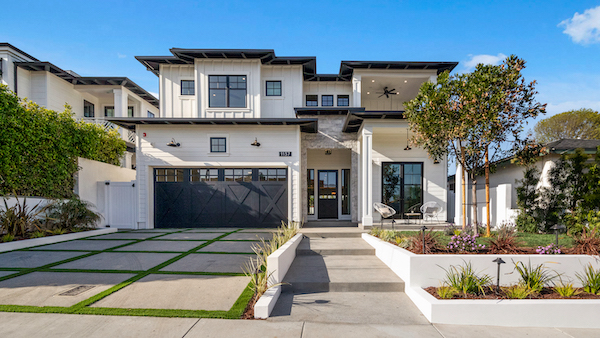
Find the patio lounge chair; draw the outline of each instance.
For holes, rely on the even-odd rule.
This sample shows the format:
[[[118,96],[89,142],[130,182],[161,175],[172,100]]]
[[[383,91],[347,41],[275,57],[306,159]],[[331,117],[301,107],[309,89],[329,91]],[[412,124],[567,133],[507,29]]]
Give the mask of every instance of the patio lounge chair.
[[[426,202],[421,206],[420,210],[423,215],[424,220],[425,219],[431,219],[435,218],[439,223],[438,215],[443,211],[443,207],[436,202]]]
[[[391,221],[392,220],[391,224],[393,230],[394,228],[395,221],[393,217],[396,213],[395,209],[389,206],[382,203],[374,203],[373,206],[376,211],[381,214],[381,228],[383,228],[383,220],[387,218],[392,217]]]

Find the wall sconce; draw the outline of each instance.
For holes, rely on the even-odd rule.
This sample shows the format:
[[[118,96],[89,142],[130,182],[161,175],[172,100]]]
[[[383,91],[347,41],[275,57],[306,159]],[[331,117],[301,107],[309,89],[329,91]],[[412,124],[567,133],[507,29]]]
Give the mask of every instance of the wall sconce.
[[[325,155],[331,155],[332,154],[332,150],[330,149],[326,149],[325,151]]]
[[[433,162],[433,164],[439,164],[440,163],[438,159],[435,159]]]
[[[174,147],[180,147],[180,143],[177,143],[174,139],[173,137],[169,143],[167,143],[167,146]]]
[[[413,149],[409,146],[408,131],[407,129],[406,143],[406,147],[403,149],[406,151]]]
[[[251,147],[252,146],[260,147],[261,144],[257,141],[257,139],[256,137],[253,143],[251,143]]]

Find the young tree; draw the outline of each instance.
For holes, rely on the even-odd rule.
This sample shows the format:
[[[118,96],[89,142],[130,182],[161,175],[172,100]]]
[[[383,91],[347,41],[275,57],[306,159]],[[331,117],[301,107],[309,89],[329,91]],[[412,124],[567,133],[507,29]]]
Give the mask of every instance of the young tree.
[[[545,112],[545,105],[535,101],[535,81],[526,84],[521,72],[525,67],[525,61],[512,55],[499,66],[479,64],[473,72],[451,76],[446,73],[440,75],[436,84],[428,82],[423,84],[417,97],[405,105],[406,116],[414,135],[412,141],[426,150],[433,159],[439,160],[447,153],[455,158],[467,172],[472,183],[473,223],[477,224],[477,171],[484,166],[487,178],[489,175],[489,161],[503,154],[501,145],[507,142],[516,142],[521,140],[520,134],[526,119]],[[487,228],[488,235],[490,230],[488,221]]]
[[[568,111],[547,118],[539,121],[534,128],[537,142],[546,143],[562,139],[600,139],[600,114],[592,109],[581,108],[581,109]]]

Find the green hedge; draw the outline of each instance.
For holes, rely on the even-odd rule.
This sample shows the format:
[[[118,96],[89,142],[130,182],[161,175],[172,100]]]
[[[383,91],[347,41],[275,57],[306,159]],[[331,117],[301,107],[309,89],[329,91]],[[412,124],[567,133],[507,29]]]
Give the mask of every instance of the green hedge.
[[[61,113],[43,108],[32,102],[19,99],[7,86],[0,85],[0,196],[15,193],[24,196],[39,196],[53,198],[67,198],[73,195],[74,174],[78,171],[77,156],[120,166],[120,160],[127,147],[116,131],[106,132],[101,125],[75,121],[69,106]]]

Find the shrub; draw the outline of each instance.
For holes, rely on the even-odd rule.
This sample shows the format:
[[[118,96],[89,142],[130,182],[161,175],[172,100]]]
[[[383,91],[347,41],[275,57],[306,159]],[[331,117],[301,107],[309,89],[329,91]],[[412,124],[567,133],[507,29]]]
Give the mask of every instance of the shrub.
[[[570,297],[574,295],[581,293],[574,287],[573,283],[565,283],[559,276],[560,280],[554,287],[554,291],[560,295],[562,297]]]
[[[589,293],[596,294],[600,294],[600,269],[597,270],[593,268],[591,264],[588,264],[584,270],[583,274],[576,273],[577,278],[581,281],[584,291]]]
[[[443,299],[450,299],[454,297],[460,291],[450,286],[442,285],[438,287],[436,291],[439,297]]]
[[[408,249],[416,253],[423,253],[423,247],[425,254],[430,254],[436,252],[440,250],[439,237],[439,233],[436,233],[430,230],[424,234],[424,238],[420,233],[409,237],[410,245]]]
[[[513,228],[504,228],[497,231],[496,237],[490,238],[488,240],[488,248],[491,253],[499,254],[500,253],[507,254],[516,253],[519,251],[518,246],[520,245],[520,241],[517,239],[516,234]]]
[[[92,205],[89,203],[81,200],[77,197],[74,197],[69,200],[55,203],[47,208],[47,218],[52,229],[63,229],[69,231],[78,228],[87,228],[94,227],[96,223],[100,220],[101,215],[90,210]]]
[[[596,232],[596,233],[600,231],[600,211],[585,211],[581,208],[577,208],[577,210],[571,214],[567,214],[565,217],[567,220],[566,224],[568,233],[573,236],[577,236],[581,235],[585,231],[592,231]]]
[[[410,237],[402,236],[396,236],[394,239],[395,244],[400,247],[406,249],[410,247],[411,243],[411,239]]]
[[[477,244],[476,241],[479,235],[471,235],[464,233],[460,233],[459,235],[455,235],[451,237],[451,241],[447,244],[447,249],[452,252],[476,252],[480,250],[485,249],[485,245],[481,244]]]
[[[545,246],[538,246],[537,250],[535,251],[539,254],[547,254],[551,255],[560,254],[562,253],[560,247],[556,246],[553,242],[549,245],[544,247]]]
[[[451,223],[444,227],[444,234],[447,236],[451,236],[456,235],[460,233],[461,229],[457,227],[454,223]]]
[[[0,210],[0,227],[1,231],[14,237],[18,236],[21,237],[25,237],[26,233],[35,229],[40,230],[40,221],[38,217],[44,210],[44,208],[39,208],[39,203],[31,208],[27,206],[27,199],[24,197],[22,204],[15,195],[16,203],[13,207],[8,207],[7,198],[4,198],[4,210]]]
[[[479,223],[475,225],[469,224],[465,226],[464,230],[463,230],[460,232],[468,234],[473,236],[475,228],[476,225],[478,233],[479,234],[481,234],[486,232],[486,228],[480,224]]]
[[[517,216],[515,222],[518,229],[523,232],[528,233],[540,233],[540,225],[538,221],[534,217],[530,215],[525,213],[521,210]]]
[[[465,262],[465,264],[460,266],[452,266],[447,270],[443,268],[446,273],[446,278],[443,282],[443,284],[462,292],[465,298],[467,294],[485,294],[485,290],[491,283],[492,279],[488,274],[479,275],[474,270],[470,262],[468,263]]]
[[[530,296],[534,292],[525,285],[521,284],[520,284],[508,287],[503,287],[502,289],[508,298],[513,299],[524,299]]]
[[[15,238],[15,236],[11,234],[7,234],[3,235],[1,239],[4,243],[13,241]]]
[[[30,234],[30,238],[39,238],[44,237],[47,235],[42,231],[34,231],[34,232]]]
[[[595,255],[600,255],[600,238],[598,234],[595,230],[591,230],[582,232],[580,236],[574,236],[573,240],[575,244],[573,248],[573,252],[578,254]]]
[[[526,267],[520,260],[515,264],[515,268],[520,275],[522,284],[534,292],[540,292],[542,288],[552,283],[552,280],[557,276],[552,276],[546,271],[546,267],[542,264],[533,267],[530,261]]]

